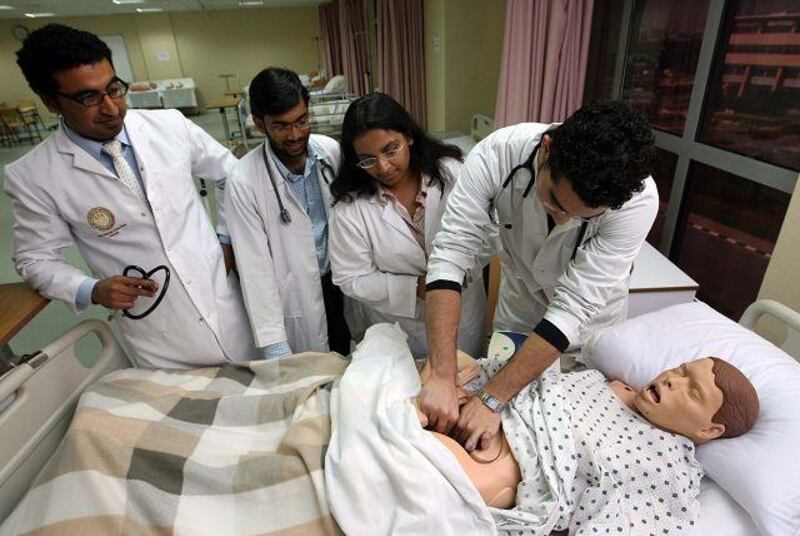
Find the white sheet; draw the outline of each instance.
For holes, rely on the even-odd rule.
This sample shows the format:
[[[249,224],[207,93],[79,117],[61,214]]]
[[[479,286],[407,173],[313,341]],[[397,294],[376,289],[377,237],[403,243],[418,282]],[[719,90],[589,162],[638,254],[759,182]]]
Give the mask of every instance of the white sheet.
[[[737,503],[720,487],[713,481],[706,476],[701,482],[701,488],[699,498],[701,509],[697,523],[688,536],[759,536],[760,533],[745,510]]]
[[[407,345],[405,333],[395,325],[379,324],[369,328],[353,355],[353,361],[334,387],[331,397],[331,418],[332,434],[325,462],[326,489],[332,513],[345,534],[385,534],[455,536],[478,534],[495,535],[496,531],[491,515],[476,490],[446,447],[421,428],[416,411],[410,400],[420,389],[419,377]]]

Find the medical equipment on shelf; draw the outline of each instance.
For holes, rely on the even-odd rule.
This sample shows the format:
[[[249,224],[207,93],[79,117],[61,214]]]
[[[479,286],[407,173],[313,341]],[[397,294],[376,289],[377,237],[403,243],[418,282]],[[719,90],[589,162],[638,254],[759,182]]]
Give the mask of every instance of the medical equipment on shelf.
[[[262,145],[261,151],[264,167],[269,178],[280,209],[280,217],[283,224],[288,225],[292,222],[291,215],[285,207],[281,196],[277,188],[275,179],[270,171],[267,161],[266,146]],[[324,158],[319,158],[317,161],[320,167],[320,173],[326,184],[330,185],[335,178],[335,173],[332,167],[326,162]]]

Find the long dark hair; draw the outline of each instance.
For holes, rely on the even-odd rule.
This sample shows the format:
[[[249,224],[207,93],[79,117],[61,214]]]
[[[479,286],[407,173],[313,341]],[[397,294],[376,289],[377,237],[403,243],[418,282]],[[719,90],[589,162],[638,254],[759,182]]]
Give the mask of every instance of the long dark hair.
[[[354,139],[365,132],[376,129],[390,130],[404,134],[415,141],[409,146],[410,156],[410,169],[415,172],[429,175],[428,186],[437,185],[444,191],[445,178],[441,166],[440,159],[448,157],[463,161],[462,152],[457,146],[442,143],[428,135],[410,116],[406,110],[390,96],[382,93],[372,93],[357,99],[351,103],[344,117],[341,140],[342,161],[337,177],[329,187],[335,203],[343,200],[351,202],[361,195],[374,195],[377,190],[375,179],[357,165],[358,159],[354,146]]]

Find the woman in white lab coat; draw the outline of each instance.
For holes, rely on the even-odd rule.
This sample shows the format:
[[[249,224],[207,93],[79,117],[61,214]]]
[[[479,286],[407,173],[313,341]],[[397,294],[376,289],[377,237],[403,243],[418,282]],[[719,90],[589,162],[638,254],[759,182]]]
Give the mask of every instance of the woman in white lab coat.
[[[375,93],[353,101],[345,116],[341,141],[342,163],[338,176],[331,186],[334,204],[330,226],[330,255],[334,283],[360,304],[360,319],[349,318],[352,335],[357,341],[370,325],[381,322],[397,322],[409,335],[409,344],[414,358],[424,358],[427,354],[425,327],[425,279],[432,240],[439,227],[446,199],[458,177],[462,156],[458,148],[443,144],[427,135],[398,103],[388,95]],[[458,347],[474,356],[481,355],[484,343],[484,322],[486,303],[481,260],[476,256],[465,280],[458,337]]]

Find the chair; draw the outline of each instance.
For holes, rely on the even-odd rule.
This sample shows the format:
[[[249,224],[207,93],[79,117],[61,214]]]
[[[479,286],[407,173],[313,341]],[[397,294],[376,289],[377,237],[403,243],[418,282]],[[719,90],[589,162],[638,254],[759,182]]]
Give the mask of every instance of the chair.
[[[12,137],[10,132],[6,128],[4,122],[0,118],[0,145],[7,147],[12,146]],[[8,108],[5,102],[0,102],[0,113]]]
[[[22,143],[34,143],[36,137],[40,141],[43,139],[40,133],[32,128],[30,124],[26,123],[18,110],[9,108],[0,108],[0,120],[4,127],[4,141],[10,145]]]
[[[40,114],[39,114],[37,105],[35,101],[31,99],[18,99],[16,108],[22,119],[27,125],[31,125],[35,130],[36,134],[41,141],[42,137],[41,132],[47,132],[47,128]],[[39,130],[40,125],[42,130]]]

